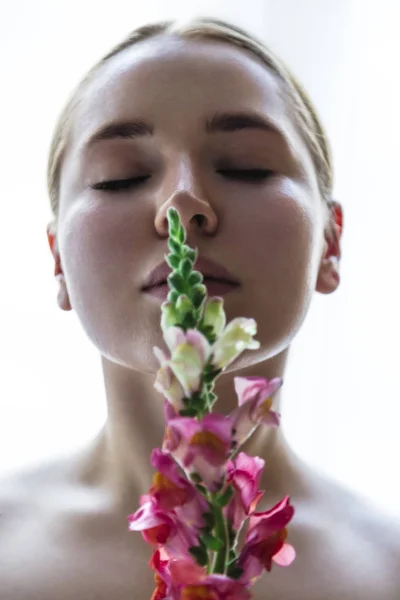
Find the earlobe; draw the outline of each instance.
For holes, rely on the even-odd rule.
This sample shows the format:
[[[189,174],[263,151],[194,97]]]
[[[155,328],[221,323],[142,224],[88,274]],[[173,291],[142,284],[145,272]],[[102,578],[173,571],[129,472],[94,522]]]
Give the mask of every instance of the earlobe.
[[[59,282],[59,288],[57,296],[57,301],[60,308],[65,311],[71,311],[72,309],[66,284],[65,280],[63,275],[59,275],[57,278]]]
[[[341,239],[343,228],[343,210],[341,205],[336,201],[331,200],[329,203],[330,215],[325,234],[325,238],[326,248],[321,262],[316,285],[316,291],[326,294],[330,294],[338,288],[340,281],[339,265],[341,257]]]
[[[331,257],[323,259],[321,263],[316,285],[316,291],[325,294],[329,294],[335,291],[338,287],[340,283],[339,262],[336,256],[331,256]]]
[[[51,230],[50,224],[47,228],[47,236],[49,245],[55,262],[54,271],[54,275],[58,283],[59,287],[57,296],[57,300],[59,307],[63,310],[68,311],[72,310],[64,275],[62,269],[60,255],[58,251],[56,240],[56,236]]]

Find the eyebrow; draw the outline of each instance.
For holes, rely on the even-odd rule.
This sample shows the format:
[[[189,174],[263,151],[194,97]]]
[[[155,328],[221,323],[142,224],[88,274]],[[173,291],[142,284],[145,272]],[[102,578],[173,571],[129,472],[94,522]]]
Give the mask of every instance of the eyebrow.
[[[248,129],[259,130],[277,134],[285,138],[284,133],[279,127],[266,117],[258,113],[252,112],[241,111],[239,112],[218,112],[205,122],[205,131],[210,134],[221,132],[234,132]],[[128,121],[109,123],[101,128],[91,136],[85,145],[89,147],[101,141],[119,138],[132,140],[138,138],[154,135],[154,126],[149,122],[142,120]]]
[[[250,112],[218,112],[210,119],[206,121],[205,129],[207,133],[222,132],[233,132],[248,129],[256,129],[281,134],[283,133],[277,125],[276,125],[266,117],[258,113]]]

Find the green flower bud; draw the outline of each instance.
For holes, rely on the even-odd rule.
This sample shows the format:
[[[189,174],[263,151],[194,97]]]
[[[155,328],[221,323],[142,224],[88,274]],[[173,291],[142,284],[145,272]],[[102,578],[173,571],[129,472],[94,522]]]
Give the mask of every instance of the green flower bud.
[[[168,254],[170,255],[165,255],[165,257],[166,261],[171,268],[175,270],[178,269],[181,261],[180,257],[175,254]]]
[[[190,296],[192,301],[195,308],[199,308],[202,304],[207,294],[207,290],[205,286],[202,284],[197,284],[191,289],[190,294]]]
[[[183,278],[186,280],[191,272],[193,265],[192,261],[188,258],[184,258],[182,262],[180,263],[179,267],[179,271]]]
[[[223,299],[218,297],[213,297],[208,299],[205,306],[203,318],[202,322],[203,326],[211,326],[213,329],[216,336],[218,337],[225,327],[226,323],[226,317],[225,312],[223,306]]]
[[[186,289],[186,285],[185,281],[180,273],[173,271],[168,277],[168,283],[170,287],[171,288],[182,294],[184,293]]]
[[[168,294],[168,298],[167,296],[168,301],[169,301],[175,304],[176,303],[178,299],[180,294],[175,290],[171,290]]]
[[[176,235],[176,239],[182,244],[185,242],[186,238],[186,234],[185,229],[181,226],[183,225],[179,224]]]
[[[168,243],[168,247],[172,253],[177,255],[180,256],[181,254],[181,244],[173,238],[169,238]]]
[[[181,294],[178,299],[176,305],[176,310],[183,316],[189,313],[193,310],[193,305],[190,299],[187,295],[183,294]]]
[[[179,321],[179,316],[174,304],[171,302],[167,301],[162,304],[161,309],[162,313],[161,320],[161,326],[163,333],[170,327],[177,324]]]
[[[169,225],[169,235],[174,235],[180,224],[180,219],[178,211],[174,208],[170,207],[167,212],[167,217]]]
[[[193,262],[191,263],[195,263],[197,256],[197,250],[193,249],[188,246],[184,246],[183,249],[183,256],[188,258]]]
[[[197,284],[202,283],[203,279],[203,275],[199,272],[198,271],[194,271],[189,275],[188,282],[190,286],[193,286]]]

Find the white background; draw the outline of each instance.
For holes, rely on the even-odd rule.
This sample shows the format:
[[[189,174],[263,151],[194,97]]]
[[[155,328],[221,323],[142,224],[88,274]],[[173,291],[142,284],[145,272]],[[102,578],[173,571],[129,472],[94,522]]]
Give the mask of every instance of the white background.
[[[97,0],[30,0],[5,2],[0,3],[0,172],[1,176],[0,263],[0,475],[67,451],[93,436],[105,418],[104,393],[98,353],[86,337],[74,313],[64,313],[57,308],[53,263],[45,232],[50,213],[45,184],[47,153],[54,122],[69,92],[92,63],[133,28],[150,20],[208,14],[228,19],[258,34],[287,62],[310,93],[326,125],[334,151],[336,180],[335,195],[343,204],[345,212],[341,288],[331,296],[316,295],[306,322],[294,344],[285,383],[283,426],[295,449],[315,466],[360,493],[384,510],[400,516],[400,488],[398,475],[400,399],[399,360],[400,317],[399,264],[400,201],[399,194],[400,125],[399,70],[400,45],[399,26],[400,9],[397,0],[366,1],[348,0],[220,0],[139,2],[118,0],[102,3]]]

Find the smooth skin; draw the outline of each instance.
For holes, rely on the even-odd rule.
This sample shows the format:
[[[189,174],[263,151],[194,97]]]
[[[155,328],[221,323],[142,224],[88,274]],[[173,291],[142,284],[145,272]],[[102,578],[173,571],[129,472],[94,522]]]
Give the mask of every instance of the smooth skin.
[[[78,106],[61,172],[58,235],[48,234],[59,284],[58,303],[63,311],[75,310],[86,334],[101,354],[108,409],[108,421],[91,445],[69,457],[14,476],[3,483],[0,504],[0,588],[6,600],[90,600],[149,599],[155,584],[147,564],[151,551],[139,534],[127,532],[127,515],[137,510],[140,495],[150,487],[153,471],[148,461],[152,448],[160,446],[164,429],[162,398],[153,388],[157,366],[151,347],[163,344],[160,332],[160,302],[140,290],[147,276],[167,253],[167,208],[178,208],[190,243],[201,255],[219,262],[241,280],[241,287],[224,297],[227,317],[250,316],[257,320],[260,350],[245,353],[218,382],[219,410],[226,413],[234,407],[233,377],[237,375],[284,376],[290,344],[303,323],[315,292],[330,294],[339,287],[340,228],[336,222],[337,245],[332,237],[332,215],[321,198],[314,163],[276,78],[261,62],[240,49],[219,42],[185,41],[166,37],[144,42],[111,59],[95,77]],[[259,509],[266,510],[288,493],[297,512],[289,528],[289,540],[297,549],[297,560],[287,569],[276,567],[252,588],[255,600],[398,600],[400,593],[399,527],[332,481],[316,473],[295,454],[280,430],[264,429],[245,449],[267,460],[261,487],[267,491]],[[265,121],[265,126],[244,126],[244,120],[225,119],[224,131],[215,124],[221,113],[256,115]],[[275,398],[274,409],[279,410],[284,386]],[[115,123],[126,124],[107,133],[103,129]],[[132,180],[121,184],[104,185],[104,181]],[[342,207],[336,202],[337,214],[342,218]]]

